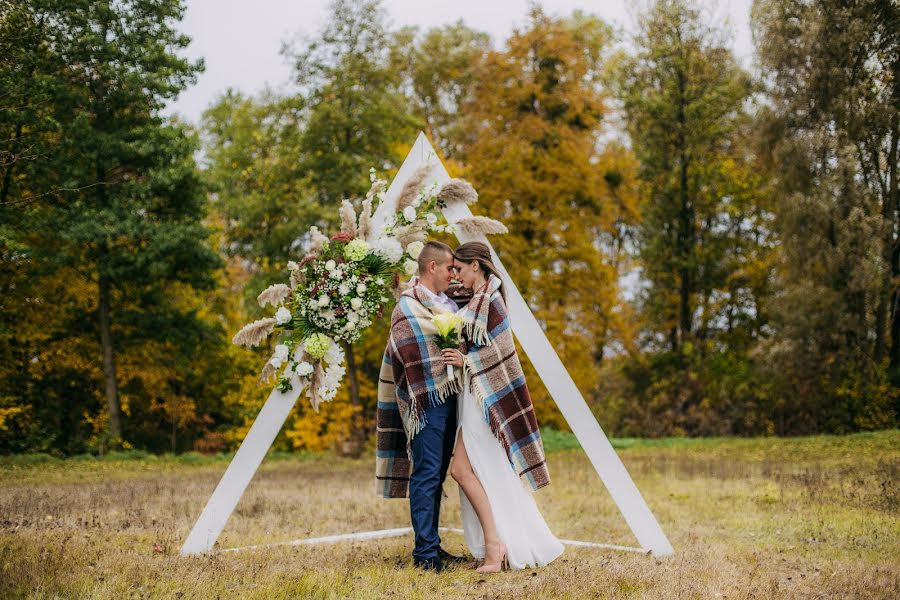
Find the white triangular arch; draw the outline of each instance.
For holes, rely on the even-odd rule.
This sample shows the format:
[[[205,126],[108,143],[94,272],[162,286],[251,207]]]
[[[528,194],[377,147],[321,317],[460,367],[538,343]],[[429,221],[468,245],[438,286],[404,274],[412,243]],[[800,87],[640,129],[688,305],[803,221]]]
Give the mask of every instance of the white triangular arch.
[[[507,302],[514,334],[556,403],[639,543],[640,549],[563,540],[569,544],[596,546],[649,552],[656,556],[670,556],[674,550],[596,419],[488,240],[484,235],[470,235],[459,231],[456,235],[460,242],[481,241],[488,245],[507,289]],[[267,400],[181,549],[182,556],[210,551],[229,517],[281,428],[299,395],[298,381],[290,392],[284,393],[274,389]],[[373,214],[372,231],[380,231],[396,203],[405,182],[422,166],[431,165],[428,182],[437,181],[440,186],[452,179],[425,135],[421,132],[386,193],[384,201]],[[293,545],[328,542],[349,539],[373,539],[407,534],[410,527],[288,542]],[[449,223],[473,216],[468,205],[456,203],[445,208],[443,213]]]

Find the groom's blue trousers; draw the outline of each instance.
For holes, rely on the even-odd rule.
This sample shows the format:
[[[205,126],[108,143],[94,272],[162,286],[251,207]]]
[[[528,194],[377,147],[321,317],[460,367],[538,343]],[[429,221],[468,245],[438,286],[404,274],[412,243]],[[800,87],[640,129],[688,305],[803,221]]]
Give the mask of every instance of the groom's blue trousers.
[[[420,432],[413,437],[411,443],[413,466],[409,484],[409,494],[412,525],[415,533],[415,547],[413,551],[413,557],[416,562],[437,558],[440,545],[438,526],[442,491],[453,450],[456,432],[457,395],[448,396],[445,402],[425,409],[425,425]]]

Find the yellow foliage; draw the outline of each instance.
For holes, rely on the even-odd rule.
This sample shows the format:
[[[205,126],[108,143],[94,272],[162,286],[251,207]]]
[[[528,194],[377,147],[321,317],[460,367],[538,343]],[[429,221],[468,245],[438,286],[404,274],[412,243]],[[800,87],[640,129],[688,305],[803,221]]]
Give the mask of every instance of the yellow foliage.
[[[304,392],[295,406],[293,419],[285,434],[294,449],[317,451],[336,448],[351,436],[355,422],[355,416],[361,412],[361,407],[355,406],[350,402],[349,387],[345,381],[334,400],[321,404],[318,414],[313,410]]]
[[[9,420],[20,414],[24,413],[32,407],[29,405],[23,406],[0,407],[0,430],[7,430],[7,420]]]

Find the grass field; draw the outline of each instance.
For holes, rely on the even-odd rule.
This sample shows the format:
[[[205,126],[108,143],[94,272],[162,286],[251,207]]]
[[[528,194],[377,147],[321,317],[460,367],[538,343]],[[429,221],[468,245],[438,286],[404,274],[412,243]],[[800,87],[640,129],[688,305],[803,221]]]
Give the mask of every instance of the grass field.
[[[626,552],[572,547],[546,568],[484,576],[463,568],[438,574],[419,572],[410,566],[411,536],[385,540],[296,547],[285,546],[188,558],[179,557],[178,550],[226,466],[228,457],[117,455],[101,460],[87,458],[59,460],[37,455],[0,458],[0,597],[193,598],[498,598],[900,598],[900,431],[845,436],[780,439],[615,440],[619,453],[677,552],[666,559]],[[220,547],[228,548],[340,533],[409,526],[407,501],[382,499],[374,494],[372,457],[354,460],[325,455],[277,456],[266,460],[219,539]],[[547,433],[552,484],[536,495],[550,527],[562,538],[633,546],[637,544],[593,469],[571,436]],[[449,480],[442,526],[459,527],[459,506],[457,486]],[[464,552],[462,536],[448,532],[444,544],[451,552]]]

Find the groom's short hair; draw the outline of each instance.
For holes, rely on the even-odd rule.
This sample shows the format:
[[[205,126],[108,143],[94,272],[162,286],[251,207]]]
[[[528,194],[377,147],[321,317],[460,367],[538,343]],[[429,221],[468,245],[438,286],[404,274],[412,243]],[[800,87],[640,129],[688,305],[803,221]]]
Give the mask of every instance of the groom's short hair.
[[[418,267],[420,275],[424,273],[429,263],[434,260],[437,264],[443,264],[444,260],[453,260],[453,251],[448,245],[438,241],[429,241],[424,246],[418,257]]]

